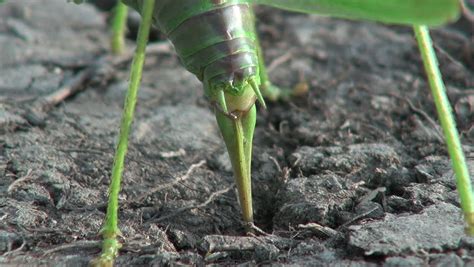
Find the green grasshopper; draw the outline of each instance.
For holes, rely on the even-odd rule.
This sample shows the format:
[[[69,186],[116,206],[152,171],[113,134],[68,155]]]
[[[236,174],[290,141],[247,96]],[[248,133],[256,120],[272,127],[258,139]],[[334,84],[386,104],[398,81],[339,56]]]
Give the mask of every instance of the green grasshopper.
[[[120,184],[128,141],[145,54],[145,48],[151,23],[154,23],[172,42],[184,66],[202,81],[206,95],[214,108],[218,125],[227,147],[237,185],[244,223],[250,230],[253,225],[253,216],[250,173],[252,152],[252,142],[256,120],[256,100],[265,108],[265,97],[275,99],[282,95],[283,91],[272,85],[267,75],[261,49],[255,27],[254,5],[265,5],[291,11],[353,19],[361,19],[393,24],[412,25],[417,39],[443,130],[455,173],[462,207],[467,224],[466,232],[470,234],[474,233],[474,203],[469,176],[455,125],[438,68],[427,27],[440,25],[456,19],[460,12],[460,3],[456,0],[199,0],[123,0],[124,3],[131,6],[141,13],[143,19],[139,30],[136,54],[132,64],[129,89],[126,98],[119,140],[113,167],[105,225],[102,231],[104,240],[102,254],[93,263],[99,265],[111,265],[120,248],[120,243],[116,240],[119,233],[117,213]],[[122,17],[125,6],[119,3]],[[122,34],[120,25],[114,32]]]

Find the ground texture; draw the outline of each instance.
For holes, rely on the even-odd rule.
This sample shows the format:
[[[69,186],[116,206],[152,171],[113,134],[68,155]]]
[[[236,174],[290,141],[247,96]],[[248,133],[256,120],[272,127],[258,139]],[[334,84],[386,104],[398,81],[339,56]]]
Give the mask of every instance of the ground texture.
[[[199,81],[182,68],[171,47],[155,33],[146,64],[123,182],[120,216],[123,247],[117,263],[124,266],[234,264],[249,266],[256,264],[312,266],[461,266],[474,263],[474,239],[465,237],[454,180],[417,50],[410,29],[285,13],[270,9],[258,9],[259,28],[272,81],[282,87],[310,87],[306,94],[269,105],[268,110],[260,110],[255,137],[252,174],[256,223],[268,235],[245,236],[228,159],[211,110],[204,97]],[[39,0],[35,1],[11,1],[0,8],[0,265],[84,266],[100,251],[99,232],[104,217],[108,183],[130,63],[131,40],[125,56],[111,57],[108,53],[107,13],[87,4],[77,6],[62,0]],[[472,175],[474,167],[474,53],[473,24],[465,21],[432,32]],[[63,101],[69,89],[76,93]]]

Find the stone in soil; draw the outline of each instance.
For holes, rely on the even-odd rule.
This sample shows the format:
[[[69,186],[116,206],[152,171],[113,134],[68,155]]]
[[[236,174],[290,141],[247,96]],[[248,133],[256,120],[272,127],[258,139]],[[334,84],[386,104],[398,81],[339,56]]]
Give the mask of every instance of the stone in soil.
[[[461,240],[465,238],[463,222],[460,209],[452,204],[443,203],[439,203],[426,208],[421,214],[414,214],[403,216],[396,216],[388,213],[383,220],[370,222],[363,224],[350,226],[349,245],[363,251],[365,255],[371,255],[375,256],[386,255],[399,255],[403,253],[414,253],[422,251],[441,251],[457,249],[460,245]]]

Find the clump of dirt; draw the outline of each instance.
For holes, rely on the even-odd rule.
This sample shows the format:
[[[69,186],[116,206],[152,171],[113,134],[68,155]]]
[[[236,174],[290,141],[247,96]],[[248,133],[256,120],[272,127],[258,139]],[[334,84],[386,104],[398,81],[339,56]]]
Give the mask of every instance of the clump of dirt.
[[[463,222],[450,165],[414,40],[407,28],[294,14],[260,7],[257,11],[259,29],[272,82],[288,89],[301,82],[311,87],[307,95],[269,104],[268,110],[260,110],[255,137],[252,174],[256,225],[268,233],[255,236],[244,235],[229,161],[213,115],[203,95],[201,83],[181,66],[170,45],[160,41],[151,45],[144,72],[133,133],[126,164],[121,195],[120,224],[124,246],[117,260],[118,265],[136,266],[153,265],[258,264],[360,266],[472,265],[474,242],[463,234]],[[127,84],[130,56],[108,57],[107,13],[89,4],[77,6],[61,0],[8,2],[0,7],[0,165],[2,169],[0,183],[0,264],[85,266],[100,250],[99,231],[105,214],[108,186],[123,100]],[[471,171],[474,167],[473,82],[473,32],[464,19],[457,24],[433,30],[433,36]],[[54,105],[45,105],[45,97],[68,85],[78,88],[75,95]],[[129,53],[134,48],[131,39],[128,44]]]

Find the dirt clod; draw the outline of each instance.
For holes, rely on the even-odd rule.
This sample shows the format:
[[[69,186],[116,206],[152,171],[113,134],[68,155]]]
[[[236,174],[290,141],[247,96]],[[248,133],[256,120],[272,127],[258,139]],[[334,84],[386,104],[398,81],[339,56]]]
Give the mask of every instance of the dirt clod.
[[[421,251],[443,251],[447,249],[456,249],[464,236],[463,223],[459,208],[453,205],[444,203],[442,204],[436,204],[428,207],[420,214],[406,215],[396,216],[389,214],[381,221],[370,222],[360,225],[349,226],[351,233],[349,239],[349,245],[362,249],[366,255],[397,255],[409,252],[415,253]]]

